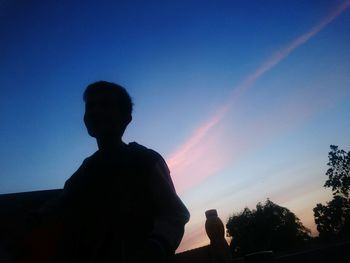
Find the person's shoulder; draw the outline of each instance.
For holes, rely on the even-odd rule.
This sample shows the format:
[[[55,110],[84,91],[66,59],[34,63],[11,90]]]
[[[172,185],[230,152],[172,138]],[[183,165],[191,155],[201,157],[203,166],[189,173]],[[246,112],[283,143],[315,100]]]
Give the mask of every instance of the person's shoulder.
[[[88,170],[89,172],[89,168],[95,164],[98,158],[98,151],[96,151],[96,152],[89,156],[85,158],[79,167],[68,180],[72,179],[73,178],[82,176],[82,174],[85,174]]]
[[[133,155],[140,158],[144,160],[153,161],[155,162],[159,160],[163,160],[163,157],[156,151],[152,149],[146,147],[136,142],[132,142],[127,145],[127,146],[129,150],[132,154]]]
[[[99,151],[97,151],[95,152],[91,155],[85,158],[82,163],[81,166],[81,167],[85,167],[85,166],[89,165],[97,160],[98,160]]]

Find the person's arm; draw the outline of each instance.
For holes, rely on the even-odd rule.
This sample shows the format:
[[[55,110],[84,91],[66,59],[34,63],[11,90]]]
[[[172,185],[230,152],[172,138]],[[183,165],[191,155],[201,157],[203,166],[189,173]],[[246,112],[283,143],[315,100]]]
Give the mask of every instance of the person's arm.
[[[184,226],[189,221],[190,215],[187,209],[176,193],[173,183],[171,179],[169,170],[164,160],[157,154],[159,157],[151,169],[150,182],[149,181],[152,194],[152,204],[155,209],[155,220],[153,230],[147,240],[143,247],[140,251],[129,258],[131,263],[149,262],[158,263],[168,262],[168,257],[174,254],[182,239],[184,232]]]
[[[153,240],[161,245],[167,255],[173,254],[179,245],[184,233],[184,226],[189,220],[190,216],[189,212],[181,200],[176,193],[173,183],[170,176],[170,172],[164,160],[161,158],[155,165],[152,172],[151,181],[151,185],[153,192],[153,199],[156,206],[157,214],[153,230],[150,239]]]

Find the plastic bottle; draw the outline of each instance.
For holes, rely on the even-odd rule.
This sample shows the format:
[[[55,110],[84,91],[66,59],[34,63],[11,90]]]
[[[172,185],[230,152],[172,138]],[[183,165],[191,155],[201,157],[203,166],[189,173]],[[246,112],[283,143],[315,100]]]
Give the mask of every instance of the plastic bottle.
[[[210,240],[210,244],[212,256],[212,262],[219,263],[232,263],[232,257],[230,249],[225,239],[225,229],[222,221],[218,216],[216,209],[212,209],[205,212],[206,218],[205,226],[206,232]]]

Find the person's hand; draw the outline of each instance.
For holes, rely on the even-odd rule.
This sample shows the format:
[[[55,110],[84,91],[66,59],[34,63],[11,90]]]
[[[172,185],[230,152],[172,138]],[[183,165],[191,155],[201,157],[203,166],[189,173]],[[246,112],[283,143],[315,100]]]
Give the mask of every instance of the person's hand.
[[[148,240],[140,250],[136,250],[136,252],[134,255],[130,255],[129,258],[129,263],[161,263],[165,261],[165,254],[164,250],[161,245],[158,241],[152,240]]]

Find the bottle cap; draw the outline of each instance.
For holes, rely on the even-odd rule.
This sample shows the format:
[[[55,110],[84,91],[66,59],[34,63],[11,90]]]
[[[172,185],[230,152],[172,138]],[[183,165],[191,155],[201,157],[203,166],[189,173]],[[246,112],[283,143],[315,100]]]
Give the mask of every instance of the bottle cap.
[[[206,218],[218,217],[218,214],[216,209],[211,209],[209,210],[208,210],[205,212]]]

